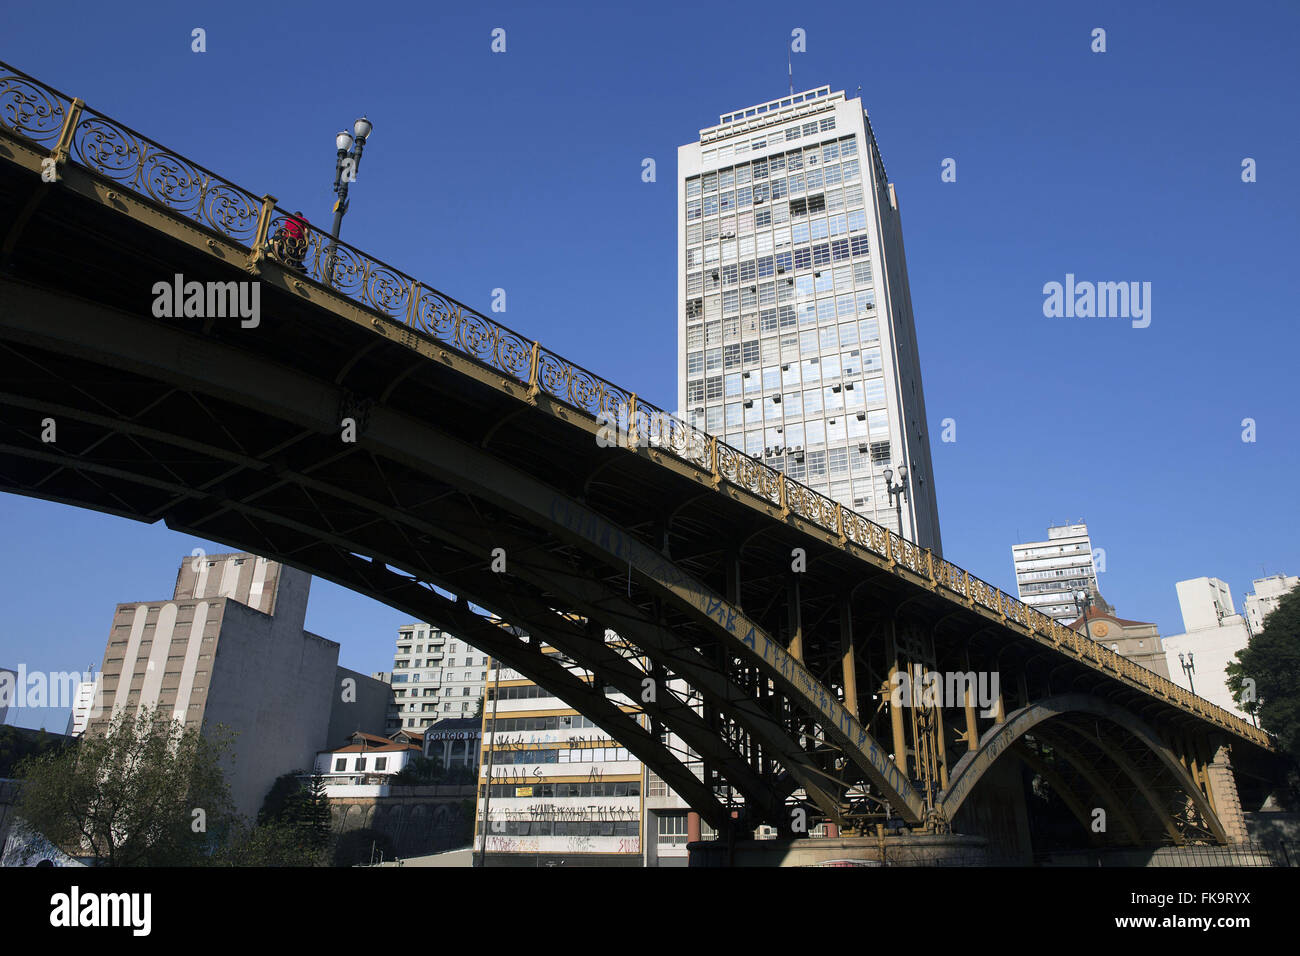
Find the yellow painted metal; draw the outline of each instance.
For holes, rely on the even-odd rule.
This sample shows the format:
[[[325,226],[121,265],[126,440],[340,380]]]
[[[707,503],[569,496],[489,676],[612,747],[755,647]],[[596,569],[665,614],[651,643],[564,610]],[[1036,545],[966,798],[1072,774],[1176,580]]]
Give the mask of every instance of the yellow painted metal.
[[[64,122],[61,128],[58,140],[51,154],[55,161],[56,171],[66,164],[69,159],[75,131],[83,113],[85,104],[81,98],[75,98],[70,105],[65,114]]]
[[[840,635],[842,660],[841,664],[845,706],[855,718],[861,719],[858,702],[856,679],[856,665],[851,614],[851,604],[847,598],[840,598]]]

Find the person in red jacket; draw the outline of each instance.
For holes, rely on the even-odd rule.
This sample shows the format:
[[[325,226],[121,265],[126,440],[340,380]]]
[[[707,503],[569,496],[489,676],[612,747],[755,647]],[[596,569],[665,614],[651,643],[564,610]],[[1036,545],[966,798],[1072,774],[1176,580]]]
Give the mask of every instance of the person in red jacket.
[[[308,221],[301,211],[296,211],[293,215],[284,221],[276,235],[280,257],[286,264],[296,268],[302,268],[307,248],[307,229]]]

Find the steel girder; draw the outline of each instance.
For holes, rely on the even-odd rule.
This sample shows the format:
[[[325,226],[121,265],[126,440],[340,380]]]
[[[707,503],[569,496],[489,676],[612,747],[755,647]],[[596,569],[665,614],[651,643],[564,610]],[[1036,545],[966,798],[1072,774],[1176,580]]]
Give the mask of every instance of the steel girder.
[[[948,789],[941,794],[940,803],[948,820],[952,818],[978,781],[998,757],[1038,724],[1067,715],[1088,714],[1103,718],[1140,742],[1155,757],[1194,805],[1197,813],[1206,821],[1216,841],[1227,843],[1227,835],[1205,796],[1183,767],[1174,753],[1147,724],[1127,710],[1105,700],[1087,694],[1066,694],[1033,703],[1007,715],[1003,723],[995,725],[982,736],[979,748],[964,755],[953,768]]]
[[[923,814],[920,798],[853,717],[776,642],[736,609],[662,557],[580,504],[520,474],[512,474],[484,452],[440,436],[424,424],[378,407],[372,412],[359,445],[366,451],[455,483],[517,515],[523,506],[527,519],[609,565],[631,565],[653,590],[707,625],[715,640],[726,641],[728,654],[758,668],[799,709],[815,716],[819,726],[853,764],[883,791],[909,822],[919,822]],[[279,367],[262,367],[252,355],[123,315],[115,315],[113,333],[106,332],[103,313],[94,307],[5,281],[0,286],[10,327],[19,326],[17,337],[120,367],[249,408],[276,410],[277,417],[314,435],[333,433],[342,399],[337,388]],[[651,650],[675,673],[708,684],[696,689],[762,736],[767,754],[783,766],[829,816],[838,818],[838,799],[845,783],[827,775],[751,696],[738,693],[680,646],[665,643]],[[222,497],[222,478],[210,483],[209,494],[125,469],[84,460],[73,462],[57,451],[10,447],[24,457],[136,483],[169,493],[172,512],[200,504],[209,511],[211,496]],[[291,480],[277,461],[230,462],[230,475],[259,471],[261,482]],[[283,517],[227,498],[219,507],[283,525]],[[61,314],[54,342],[38,316],[54,309]],[[168,524],[216,537],[203,523],[172,519]],[[604,595],[586,592],[580,604],[603,614],[595,605]],[[138,518],[146,517],[124,502],[115,512]],[[179,350],[193,358],[182,370],[173,360]],[[636,632],[643,641],[653,630],[642,625]],[[247,540],[226,538],[232,545],[249,546]],[[627,630],[629,622],[620,619],[614,629]],[[356,451],[339,450],[340,459]]]

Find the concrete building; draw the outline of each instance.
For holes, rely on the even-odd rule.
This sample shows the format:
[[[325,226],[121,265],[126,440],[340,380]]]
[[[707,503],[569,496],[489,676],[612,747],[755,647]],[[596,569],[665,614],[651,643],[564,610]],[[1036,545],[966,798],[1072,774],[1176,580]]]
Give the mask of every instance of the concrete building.
[[[1170,676],[1164,648],[1156,624],[1119,618],[1115,615],[1112,607],[1102,601],[1097,605],[1089,606],[1083,618],[1077,619],[1069,626],[1134,662],[1166,678]]]
[[[1170,680],[1244,719],[1250,719],[1237,705],[1227,685],[1226,667],[1249,642],[1250,629],[1245,618],[1237,613],[1227,585],[1219,579],[1204,577],[1180,582],[1176,586],[1185,633],[1165,637],[1164,645]],[[1190,664],[1193,670],[1189,676],[1184,664]]]
[[[489,669],[488,696],[483,720],[475,851],[480,860],[486,843],[487,865],[642,866],[686,866],[688,839],[713,839],[715,834],[663,780],[587,718],[510,668]],[[684,757],[685,765],[702,778],[702,764],[681,738],[669,733],[664,742]],[[628,713],[640,709],[612,687],[605,687],[607,698]],[[614,648],[626,648],[614,631],[605,631],[605,641]],[[686,687],[675,680],[673,690],[685,696]],[[490,795],[486,783],[490,775],[493,782]],[[543,645],[544,654],[557,653]]]
[[[335,699],[331,702],[330,719],[325,738],[327,742],[340,740],[357,731],[376,733],[386,728],[388,717],[393,708],[393,689],[391,683],[338,666],[335,683]]]
[[[685,420],[880,524],[940,553],[939,521],[918,352],[897,199],[861,101],[824,87],[726,114],[678,151],[678,409]],[[886,468],[898,482],[905,464],[907,500],[896,506],[886,493]]]
[[[1202,577],[1178,582],[1176,589],[1185,630],[1189,632],[1217,627],[1219,622],[1236,614],[1234,603],[1227,583],[1217,578]]]
[[[337,667],[339,644],[303,630],[310,584],[308,574],[250,554],[219,554],[183,558],[171,599],[118,604],[104,655],[97,705],[100,715],[90,721],[90,730],[102,729],[115,714],[154,706],[190,728],[209,729],[221,724],[236,732],[233,763],[226,770],[236,810],[254,817],[274,780],[284,773],[309,768],[325,745],[331,724],[350,727],[373,701],[374,688],[362,688],[360,711],[342,681],[355,674]]]
[[[1083,611],[1077,593],[1082,590],[1094,599],[1098,596],[1097,570],[1086,524],[1081,523],[1048,527],[1047,540],[1013,545],[1013,560],[1019,600],[1061,623],[1077,620]]]
[[[1300,576],[1277,574],[1252,581],[1254,591],[1246,595],[1244,601],[1245,615],[1252,634],[1258,634],[1263,630],[1267,616],[1275,609],[1282,597],[1300,584]]]
[[[474,848],[480,860],[486,851],[486,866],[589,865],[642,866],[642,764],[584,716],[512,669],[491,667],[482,733],[483,746]],[[636,710],[630,700],[610,689],[609,698],[627,711]]]
[[[481,753],[482,717],[465,717],[439,720],[428,728],[423,734],[424,755],[446,769],[460,767],[476,771]]]
[[[442,630],[423,623],[414,623],[400,627],[391,680],[394,692],[394,701],[387,720],[388,729],[424,729],[443,718],[476,716],[483,695],[487,674],[487,655]]]

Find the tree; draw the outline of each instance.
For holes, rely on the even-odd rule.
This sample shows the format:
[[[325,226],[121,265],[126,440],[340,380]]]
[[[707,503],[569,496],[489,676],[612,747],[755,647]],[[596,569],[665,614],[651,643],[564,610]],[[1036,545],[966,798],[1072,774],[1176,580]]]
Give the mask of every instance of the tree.
[[[331,813],[323,779],[320,773],[313,773],[307,786],[302,789],[296,803],[294,818],[295,829],[301,842],[306,846],[316,850],[322,850],[329,846],[331,838]]]
[[[60,735],[51,735],[43,729],[38,731],[6,725],[0,725],[0,778],[7,778],[13,776],[16,767],[24,758],[36,756],[51,750],[61,749],[70,745],[72,741]]]
[[[294,825],[279,821],[269,821],[253,827],[239,826],[222,846],[206,863],[215,866],[261,867],[322,867],[331,865],[333,846],[315,847],[303,843],[299,830]]]
[[[237,822],[221,764],[234,736],[222,726],[205,735],[153,709],[144,709],[132,716],[123,712],[114,717],[104,731],[86,733],[76,746],[23,759],[16,771],[22,782],[18,812],[29,825],[72,856],[93,855],[99,866],[190,866],[203,860]]]
[[[291,806],[299,797],[303,789],[301,781],[302,771],[292,771],[277,778],[268,792],[260,809],[257,818],[257,825],[271,824],[284,821],[291,810]]]
[[[391,783],[395,786],[424,786],[433,785],[443,782],[444,770],[440,762],[424,756],[415,756],[397,773],[393,775]]]
[[[257,827],[239,834],[228,860],[221,861],[235,865],[327,865],[332,836],[331,813],[323,779],[319,773],[313,773],[305,786],[302,772],[296,771],[280,776],[271,787],[258,814]]]
[[[1261,728],[1276,736],[1281,747],[1295,759],[1300,759],[1300,588],[1295,588],[1281,598],[1277,607],[1265,620],[1263,630],[1250,638],[1246,647],[1237,653],[1236,660],[1227,666],[1229,688],[1242,710],[1257,716]],[[1250,692],[1253,685],[1253,700]]]

